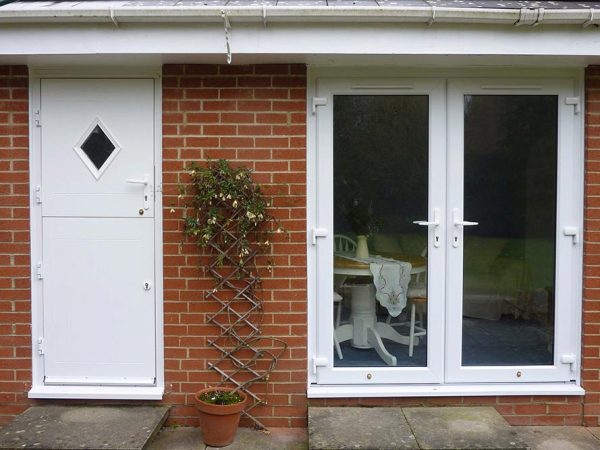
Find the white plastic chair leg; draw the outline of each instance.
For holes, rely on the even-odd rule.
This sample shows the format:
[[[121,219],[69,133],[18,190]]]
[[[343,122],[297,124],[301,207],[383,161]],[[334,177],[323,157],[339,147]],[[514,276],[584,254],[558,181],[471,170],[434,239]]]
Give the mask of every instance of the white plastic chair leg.
[[[334,330],[334,337],[333,335],[334,341],[334,345],[337,353],[340,360],[343,359],[343,354],[341,350],[341,347],[338,340]]]
[[[409,330],[409,357],[413,356],[414,339],[415,331],[415,304],[412,304],[411,307],[410,332]]]
[[[337,305],[336,319],[335,323],[335,327],[338,328],[340,326],[341,318],[342,301],[339,301]]]

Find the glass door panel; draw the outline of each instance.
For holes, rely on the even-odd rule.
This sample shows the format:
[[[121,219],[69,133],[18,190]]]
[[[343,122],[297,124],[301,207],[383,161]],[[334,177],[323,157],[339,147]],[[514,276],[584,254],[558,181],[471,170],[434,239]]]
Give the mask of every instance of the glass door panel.
[[[464,166],[464,217],[477,217],[478,225],[466,228],[464,232],[462,366],[553,365],[556,210],[557,139],[557,95],[465,95]]]
[[[426,278],[428,229],[412,223],[428,216],[428,186],[429,104],[427,95],[334,95],[334,143],[333,147],[334,169],[334,291],[343,298],[336,303],[336,333],[340,346],[334,355],[334,367],[365,367],[390,366],[427,367],[426,315],[427,307]],[[416,317],[411,321],[413,309]],[[374,269],[378,274],[375,280]]]
[[[443,277],[431,277],[432,273],[443,272],[444,250],[441,240],[445,172],[443,83],[437,81],[423,82],[411,81],[397,91],[383,81],[381,88],[370,86],[367,91],[360,88],[360,82],[320,84],[319,96],[327,98],[327,104],[319,109],[318,128],[332,131],[319,133],[317,156],[317,173],[334,175],[317,178],[318,192],[317,225],[331,231],[317,246],[317,277],[319,288],[318,343],[320,355],[326,355],[317,371],[318,382],[335,384],[440,382],[443,364],[442,346],[443,326]]]
[[[453,107],[449,113],[451,166],[448,201],[450,242],[448,276],[452,281],[449,295],[447,376],[450,381],[547,381],[569,378],[568,365],[561,364],[556,351],[556,276],[565,268],[557,265],[557,225],[560,221],[557,205],[557,189],[559,177],[559,154],[571,132],[569,124],[559,123],[561,104],[560,90],[539,86],[534,89],[484,88],[465,82],[456,82],[449,92]]]

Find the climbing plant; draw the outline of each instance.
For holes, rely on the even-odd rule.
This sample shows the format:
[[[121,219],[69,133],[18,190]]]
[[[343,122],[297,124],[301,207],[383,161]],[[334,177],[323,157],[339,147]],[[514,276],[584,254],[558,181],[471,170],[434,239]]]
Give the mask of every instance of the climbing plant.
[[[209,161],[205,166],[194,164],[189,167],[190,184],[182,186],[182,196],[189,199],[184,219],[186,236],[195,242],[210,255],[210,261],[206,269],[215,282],[214,287],[205,293],[205,299],[218,303],[218,311],[207,316],[207,321],[217,327],[219,334],[209,339],[208,344],[216,349],[221,355],[216,361],[209,363],[209,367],[220,375],[222,384],[231,383],[245,391],[252,400],[243,414],[253,421],[257,428],[266,428],[252,413],[253,408],[268,403],[251,388],[259,382],[267,382],[271,373],[288,345],[280,339],[262,335],[263,306],[261,283],[261,271],[272,271],[272,262],[264,258],[260,267],[256,260],[270,253],[272,235],[285,233],[269,211],[272,205],[254,181],[250,170],[246,167],[234,167],[225,160]]]

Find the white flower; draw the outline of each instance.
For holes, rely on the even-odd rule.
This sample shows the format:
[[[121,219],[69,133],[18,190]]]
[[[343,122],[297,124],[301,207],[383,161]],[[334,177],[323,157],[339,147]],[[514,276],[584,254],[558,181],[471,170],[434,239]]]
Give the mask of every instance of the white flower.
[[[232,204],[233,207],[236,208],[237,208],[238,204],[237,200],[234,200]]]

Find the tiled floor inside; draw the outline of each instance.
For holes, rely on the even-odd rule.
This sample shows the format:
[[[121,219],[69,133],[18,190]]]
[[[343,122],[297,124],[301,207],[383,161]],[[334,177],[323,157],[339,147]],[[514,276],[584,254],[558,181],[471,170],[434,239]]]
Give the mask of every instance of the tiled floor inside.
[[[536,321],[515,318],[511,315],[504,315],[498,320],[491,320],[463,317],[463,365],[480,366],[509,365],[539,365],[552,364],[553,360],[550,328]],[[341,342],[342,360],[335,354],[334,366],[339,367],[366,367],[387,366],[373,349],[359,349],[352,347],[351,341]],[[408,346],[392,342],[384,339],[385,347],[392,355],[396,356],[400,367],[425,367],[427,363],[427,342],[426,335],[414,349],[413,357],[408,357]],[[408,335],[410,329],[407,324],[395,327],[400,334]],[[380,315],[377,320],[385,322],[385,315]],[[348,311],[344,311],[343,317],[348,317]],[[407,320],[401,316],[400,322]]]

